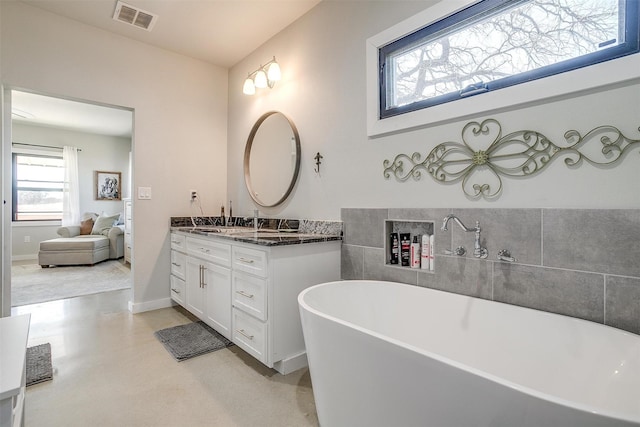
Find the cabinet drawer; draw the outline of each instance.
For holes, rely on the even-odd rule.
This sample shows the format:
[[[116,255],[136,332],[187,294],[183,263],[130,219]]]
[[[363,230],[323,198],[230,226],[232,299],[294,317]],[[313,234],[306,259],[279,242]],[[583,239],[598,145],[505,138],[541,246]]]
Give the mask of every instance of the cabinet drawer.
[[[185,281],[173,275],[170,276],[171,284],[171,298],[179,304],[184,306],[185,286]]]
[[[186,251],[186,236],[179,234],[175,233],[171,233],[171,249],[182,251]]]
[[[244,350],[263,363],[267,364],[266,355],[267,347],[266,349],[267,326],[266,324],[246,314],[239,310],[234,308],[233,311],[233,330],[232,341]]]
[[[186,255],[180,252],[173,250],[171,252],[171,274],[176,276],[182,279],[186,279]]]
[[[232,302],[233,306],[263,321],[267,320],[267,279],[257,277],[243,273],[239,273],[233,272],[232,297]]]
[[[221,243],[208,240],[198,239],[190,237],[186,238],[187,254],[227,267],[231,266],[231,246],[228,244]]]
[[[233,269],[236,271],[242,271],[262,277],[267,277],[267,253],[264,251],[243,247],[234,246],[232,255],[233,261]]]

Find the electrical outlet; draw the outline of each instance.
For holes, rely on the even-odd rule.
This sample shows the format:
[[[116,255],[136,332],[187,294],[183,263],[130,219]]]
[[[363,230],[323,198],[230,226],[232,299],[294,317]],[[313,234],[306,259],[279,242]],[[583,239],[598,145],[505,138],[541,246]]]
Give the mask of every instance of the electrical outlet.
[[[197,190],[193,189],[192,189],[188,191],[190,191],[190,201],[193,201],[198,198]]]
[[[29,236],[24,236],[24,243],[30,243],[31,241],[31,237]]]

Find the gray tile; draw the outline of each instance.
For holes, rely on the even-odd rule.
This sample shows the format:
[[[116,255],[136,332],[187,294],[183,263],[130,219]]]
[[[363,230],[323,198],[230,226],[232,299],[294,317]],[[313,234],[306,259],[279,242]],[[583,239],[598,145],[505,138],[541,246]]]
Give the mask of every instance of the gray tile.
[[[625,276],[640,277],[640,243],[640,210],[616,210],[612,209],[602,210],[578,209],[544,209],[543,214],[543,236],[544,248],[543,259],[544,265],[565,268]]]
[[[494,267],[493,282],[494,300],[507,303],[571,316],[602,323],[604,319],[604,276],[599,274],[501,263],[495,262]]]
[[[376,280],[391,281],[416,285],[417,283],[417,270],[413,270],[407,267],[389,266],[385,264],[384,250],[376,248],[364,248],[364,271],[363,278],[366,280]]]
[[[516,258],[518,263],[541,265],[541,220],[542,214],[540,209],[455,209],[451,212],[459,217],[467,228],[475,229],[476,221],[480,221],[481,233],[481,244],[488,249],[488,260],[497,260],[498,251],[505,249],[510,251],[511,255]],[[452,234],[452,247],[463,246],[467,249],[467,257],[473,258],[475,232],[466,232],[451,219],[448,227],[450,231],[444,232]]]
[[[341,251],[341,279],[346,280],[354,280],[363,278],[364,260],[364,247],[360,246],[352,246],[343,244]]]
[[[491,299],[491,263],[474,259],[460,257],[446,256],[436,256],[434,272],[420,272],[418,275],[418,285],[435,289],[487,299]]]
[[[605,295],[606,313],[605,324],[638,334],[640,334],[640,279],[611,276],[606,276],[606,291]]]
[[[343,240],[344,244],[363,246],[382,248],[384,245],[384,220],[387,219],[388,209],[371,209],[349,208],[341,208],[341,216],[344,226],[344,236]]]

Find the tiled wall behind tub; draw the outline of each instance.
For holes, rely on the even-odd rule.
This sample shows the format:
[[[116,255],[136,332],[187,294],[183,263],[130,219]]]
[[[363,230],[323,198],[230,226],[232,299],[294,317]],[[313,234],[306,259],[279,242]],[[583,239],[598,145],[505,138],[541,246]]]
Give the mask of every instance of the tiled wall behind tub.
[[[463,294],[585,319],[640,334],[640,210],[536,209],[374,209],[343,208],[341,214],[344,225],[341,275],[343,279],[388,280]],[[429,272],[386,265],[384,223],[386,219],[433,221],[435,233],[435,271]],[[450,213],[456,214],[467,227],[473,227],[480,220],[482,244],[489,250],[489,257],[481,261],[473,256],[474,233],[465,232],[454,222],[449,223],[448,231],[441,231],[442,219]],[[508,249],[518,261],[512,263],[499,261],[496,254],[502,249]],[[463,246],[468,250],[465,256],[445,255],[444,250]]]

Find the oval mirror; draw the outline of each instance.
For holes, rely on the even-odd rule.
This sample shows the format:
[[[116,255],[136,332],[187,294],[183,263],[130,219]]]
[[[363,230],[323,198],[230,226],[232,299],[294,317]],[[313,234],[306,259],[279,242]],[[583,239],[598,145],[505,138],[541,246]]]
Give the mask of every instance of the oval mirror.
[[[258,119],[252,128],[246,144],[244,156],[244,170],[246,187],[253,201],[263,207],[274,207],[284,202],[293,190],[299,173],[301,147],[298,132],[292,121],[285,114],[275,111],[266,113]]]

